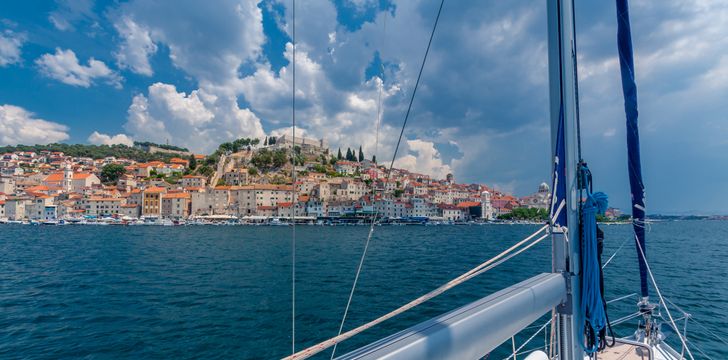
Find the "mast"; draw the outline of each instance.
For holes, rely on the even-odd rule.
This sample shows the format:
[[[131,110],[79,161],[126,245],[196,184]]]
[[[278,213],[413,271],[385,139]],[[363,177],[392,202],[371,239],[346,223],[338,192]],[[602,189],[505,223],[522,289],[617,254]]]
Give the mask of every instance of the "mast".
[[[642,302],[647,303],[648,299],[647,270],[645,261],[641,254],[646,257],[645,236],[645,193],[641,170],[641,163],[639,141],[637,91],[635,80],[634,62],[629,15],[629,8],[627,0],[617,0],[618,36],[618,45],[622,85],[626,118],[628,155],[628,170],[631,194],[633,225],[639,265]]]
[[[583,359],[584,353],[579,338],[584,315],[579,312],[579,301],[581,292],[579,234],[579,193],[577,179],[580,157],[580,151],[578,117],[578,102],[574,13],[573,0],[550,0],[547,5],[548,27],[549,84],[552,156],[554,163],[551,224],[553,253],[552,271],[566,273],[568,290],[567,301],[556,309],[557,315],[556,319],[559,359]]]

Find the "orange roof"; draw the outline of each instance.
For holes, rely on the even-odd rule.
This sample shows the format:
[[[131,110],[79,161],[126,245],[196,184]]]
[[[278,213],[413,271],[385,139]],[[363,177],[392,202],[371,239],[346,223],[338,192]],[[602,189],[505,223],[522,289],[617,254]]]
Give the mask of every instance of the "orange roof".
[[[200,191],[204,189],[201,187],[185,187],[184,189],[188,191]]]
[[[188,193],[170,193],[162,196],[163,199],[188,199],[190,198],[190,194]]]
[[[38,192],[42,191],[46,191],[50,190],[48,186],[42,185],[35,185],[37,186],[33,186],[26,189],[26,191]]]
[[[181,178],[191,179],[189,178],[198,178],[202,179],[206,177],[203,176],[195,175],[185,175]]]
[[[197,154],[195,154],[194,157],[199,160],[200,159],[204,159],[205,157],[205,155]]]
[[[190,161],[184,159],[178,158],[171,158],[170,161],[170,163],[175,164],[186,164]]]
[[[133,204],[124,204],[120,206],[123,208],[135,208],[139,205]]]
[[[277,206],[282,207],[291,207],[292,203],[290,202],[282,202],[277,204],[279,205]]]
[[[462,202],[457,205],[457,207],[463,208],[468,207],[472,207],[481,206],[481,204],[480,202],[470,201],[468,202]]]
[[[166,189],[162,187],[151,187],[144,190],[145,193],[162,193],[166,191]]]
[[[86,199],[86,200],[91,201],[114,201],[114,202],[118,201],[122,201],[124,199],[118,198],[111,198],[99,196],[94,196]]]
[[[4,205],[5,203],[5,201],[0,200],[0,205]]]
[[[61,182],[64,178],[64,174],[61,172],[56,172],[48,175],[44,180],[46,182]],[[91,176],[93,174],[87,173],[73,173],[73,180],[80,180],[85,179]]]

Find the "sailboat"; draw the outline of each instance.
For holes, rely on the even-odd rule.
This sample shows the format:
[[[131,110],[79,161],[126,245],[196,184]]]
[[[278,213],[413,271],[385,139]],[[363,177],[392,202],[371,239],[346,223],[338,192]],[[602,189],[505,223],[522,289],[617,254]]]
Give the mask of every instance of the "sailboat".
[[[536,350],[525,355],[527,360],[637,359],[646,360],[667,360],[693,358],[685,337],[680,333],[646,261],[644,188],[641,171],[638,126],[637,97],[628,6],[627,0],[616,0],[618,20],[618,45],[627,129],[629,179],[632,196],[632,210],[635,246],[638,254],[641,286],[636,314],[628,319],[638,319],[634,334],[625,338],[610,336],[601,276],[601,252],[595,214],[603,205],[604,197],[591,191],[591,175],[581,155],[579,120],[576,38],[573,0],[548,0],[547,5],[551,141],[553,164],[551,211],[549,222],[533,234],[502,253],[437,289],[389,313],[328,340],[294,353],[285,359],[303,359],[314,355],[444,292],[453,287],[498,265],[543,240],[550,238],[552,245],[552,267],[550,272],[540,274],[488,296],[341,356],[337,359],[481,359],[542,317],[552,314],[542,329],[551,324],[552,339],[543,350]],[[679,352],[665,342],[666,334],[661,330],[666,324],[672,327],[682,346]],[[659,302],[653,302],[649,292],[649,277]],[[517,352],[514,341],[514,359]]]

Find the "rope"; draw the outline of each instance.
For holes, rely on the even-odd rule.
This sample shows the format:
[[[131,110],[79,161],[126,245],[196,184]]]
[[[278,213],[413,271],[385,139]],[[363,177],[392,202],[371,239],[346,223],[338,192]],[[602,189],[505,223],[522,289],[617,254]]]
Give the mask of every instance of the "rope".
[[[686,341],[681,334],[675,322],[656,282],[653,274],[645,256],[641,245],[638,240],[636,242],[640,255],[644,261],[645,266],[649,276],[655,289],[659,299],[665,309],[669,319],[672,326],[679,338],[683,346],[687,351],[691,359],[694,359],[692,354],[690,350],[687,345]]]
[[[303,350],[285,358],[284,360],[305,359],[354,336],[364,331],[389,319],[413,308],[453,288],[494,267],[499,265],[545,239],[551,235],[548,233],[540,237],[514,253],[512,252],[528,242],[535,237],[547,229],[549,225],[544,225],[534,233],[510,247],[501,253],[432,291],[404,305],[399,308],[365,324]]]
[[[425,53],[419,71],[418,75],[399,136],[385,180],[385,186],[389,183],[390,177],[402,139],[419,84],[439,20],[445,0],[441,0]],[[337,335],[340,336],[344,326],[360,274],[375,227],[374,226],[379,213],[378,209],[375,206],[375,211],[371,221],[370,228],[360,261],[358,265],[355,277],[347,302]],[[379,128],[381,120],[381,93],[383,85],[383,79],[379,91],[379,103],[377,111],[377,128],[375,150],[375,155],[378,150],[379,134]],[[334,343],[334,347],[331,354],[331,359],[333,359],[336,351],[337,343]],[[382,64],[380,68],[380,74],[383,78],[384,69]],[[372,205],[374,205],[375,191],[372,198]],[[380,62],[381,60],[381,53],[380,51]]]
[[[295,218],[296,206],[296,154],[295,150],[296,118],[296,86],[295,82],[296,78],[296,49],[295,0],[292,0],[292,89],[292,157],[293,159],[292,168],[292,239],[291,243],[292,249],[292,334],[291,338],[292,344],[292,353],[295,353],[295,324],[296,314],[295,310],[296,300],[296,226]]]
[[[599,262],[597,236],[596,213],[603,213],[607,206],[607,196],[601,192],[592,194],[591,189],[590,174],[586,165],[581,165],[582,178],[584,182],[587,196],[582,208],[582,295],[580,305],[581,312],[584,316],[586,337],[586,342],[581,342],[586,354],[593,354],[603,346],[599,335],[601,330],[605,328],[607,322],[606,313],[602,296],[600,283],[601,269]]]

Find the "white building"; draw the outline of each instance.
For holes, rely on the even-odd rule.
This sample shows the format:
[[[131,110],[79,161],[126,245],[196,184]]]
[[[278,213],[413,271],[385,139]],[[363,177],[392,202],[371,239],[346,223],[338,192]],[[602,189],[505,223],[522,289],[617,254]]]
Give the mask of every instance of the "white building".
[[[487,220],[491,220],[495,218],[495,213],[491,201],[491,194],[487,191],[483,191],[481,194],[482,214],[482,218]]]

